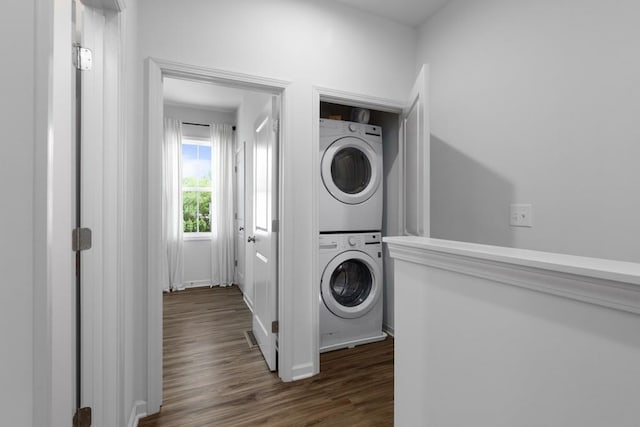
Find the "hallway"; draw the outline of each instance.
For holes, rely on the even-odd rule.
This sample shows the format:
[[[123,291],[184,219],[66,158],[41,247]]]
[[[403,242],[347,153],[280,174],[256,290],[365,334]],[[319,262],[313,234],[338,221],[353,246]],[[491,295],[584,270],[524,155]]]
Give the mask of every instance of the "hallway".
[[[276,374],[269,373],[258,348],[249,348],[243,332],[251,329],[251,314],[243,301],[241,292],[236,286],[228,288],[199,288],[164,295],[164,402],[160,414],[149,416],[140,422],[140,427],[245,426],[265,425],[278,426],[328,425],[335,426],[385,426],[393,424],[393,341],[390,337],[386,341],[352,349],[321,354],[321,375],[293,383],[282,383]]]

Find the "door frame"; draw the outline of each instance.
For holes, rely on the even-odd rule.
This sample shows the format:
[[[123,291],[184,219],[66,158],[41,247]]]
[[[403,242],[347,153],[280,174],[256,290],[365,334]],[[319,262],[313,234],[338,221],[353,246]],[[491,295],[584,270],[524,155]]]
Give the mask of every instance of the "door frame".
[[[238,220],[239,208],[238,203],[238,194],[240,190],[239,180],[240,174],[238,168],[239,167],[238,158],[239,154],[242,153],[242,198],[246,200],[246,142],[238,140],[237,135],[234,134],[235,151],[234,152],[234,179],[233,183],[234,189],[234,225],[236,228],[234,230],[236,242],[235,253],[235,257],[234,280],[245,294],[243,287],[246,288],[245,278],[246,264],[246,253],[243,255],[245,260],[242,266],[243,269],[242,274],[243,285],[241,287],[238,278],[240,269],[238,264],[240,251],[239,241],[243,242],[242,249],[245,253],[244,240],[246,237],[246,212],[245,201],[243,201],[242,211],[242,220],[243,224],[242,237],[239,238]],[[247,300],[245,295],[243,298],[248,307],[251,309],[250,305]]]
[[[74,112],[75,92],[72,54],[73,14],[71,2],[36,2],[35,17],[35,38],[36,60],[35,89],[34,212],[34,327],[33,354],[34,390],[33,425],[70,425],[75,411],[75,287],[75,255],[71,247],[70,234],[75,225],[74,192],[69,189],[75,175],[75,162],[72,157],[75,144]],[[125,6],[118,0],[104,0],[91,6],[105,12],[104,59],[110,63],[104,70],[103,79],[105,94],[103,98],[104,114],[99,118],[104,124],[103,141],[105,148],[103,176],[105,182],[102,214],[108,218],[102,225],[111,238],[103,244],[102,258],[106,281],[115,281],[115,286],[104,288],[103,298],[99,301],[101,312],[92,317],[91,329],[103,331],[96,345],[106,349],[106,354],[95,354],[90,380],[91,387],[102,391],[93,404],[99,407],[94,423],[102,425],[123,425],[122,388],[124,383],[122,333],[123,323],[121,294],[122,256],[119,250],[125,237],[122,225],[126,187],[119,170],[125,162],[124,142],[125,126],[123,115],[122,53],[124,48],[120,13]]]
[[[70,425],[75,407],[75,371],[73,363],[75,359],[75,307],[73,298],[74,270],[74,255],[70,247],[69,237],[74,215],[70,186],[73,176],[72,145],[76,143],[73,137],[72,118],[74,92],[72,64],[72,2],[35,2],[35,70],[34,181],[34,299],[33,317],[34,321],[33,360],[33,425]]]
[[[281,110],[281,122],[279,140],[279,152],[278,183],[280,222],[280,236],[288,235],[290,225],[285,220],[285,215],[288,204],[283,191],[287,175],[284,165],[292,163],[289,159],[289,112],[287,107],[290,103],[291,95],[289,89],[291,82],[281,80],[211,68],[203,67],[150,57],[146,61],[146,94],[144,139],[146,144],[147,176],[148,199],[147,204],[147,249],[147,315],[147,413],[151,414],[159,411],[162,403],[162,289],[157,285],[160,281],[160,261],[162,254],[160,234],[161,226],[161,178],[161,143],[163,132],[163,78],[168,77],[214,83],[236,88],[268,93],[280,96]],[[284,303],[287,295],[293,292],[291,284],[283,280],[284,260],[287,256],[293,256],[293,248],[286,245],[286,239],[280,238],[278,248],[278,317],[280,321],[278,374],[283,381],[290,381],[293,368],[293,337],[291,328],[287,328],[287,322],[291,317],[292,308]]]
[[[397,114],[399,122],[399,154],[403,157],[403,135],[401,123],[402,115],[406,102],[372,96],[319,86],[312,86],[312,98],[313,106],[312,115],[313,119],[312,130],[312,229],[313,235],[311,240],[313,245],[311,249],[312,258],[311,262],[313,282],[311,295],[312,299],[312,331],[319,331],[319,306],[318,299],[321,290],[320,286],[321,274],[319,270],[319,190],[321,183],[321,172],[319,146],[320,142],[319,135],[320,101],[370,109]],[[320,340],[319,333],[315,333],[313,341],[313,373],[320,373]],[[399,208],[399,220],[404,217],[402,204]],[[403,167],[401,163],[399,173],[404,174]],[[402,181],[401,179],[398,191],[402,191]],[[403,229],[400,223],[398,229]]]

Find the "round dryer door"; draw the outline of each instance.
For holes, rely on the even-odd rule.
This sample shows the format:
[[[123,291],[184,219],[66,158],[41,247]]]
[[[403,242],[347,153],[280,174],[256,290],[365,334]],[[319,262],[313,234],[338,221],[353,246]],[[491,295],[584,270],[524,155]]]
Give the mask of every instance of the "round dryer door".
[[[321,168],[322,179],[325,186],[332,196],[341,202],[349,204],[359,204],[369,199],[376,191],[380,185],[382,161],[370,145],[364,140],[353,137],[345,137],[337,140],[326,149],[322,159]]]
[[[372,309],[381,297],[381,283],[380,270],[373,258],[363,252],[357,251],[346,251],[334,257],[324,270],[321,283],[321,295],[326,306],[335,315],[344,318],[356,318],[362,316]]]

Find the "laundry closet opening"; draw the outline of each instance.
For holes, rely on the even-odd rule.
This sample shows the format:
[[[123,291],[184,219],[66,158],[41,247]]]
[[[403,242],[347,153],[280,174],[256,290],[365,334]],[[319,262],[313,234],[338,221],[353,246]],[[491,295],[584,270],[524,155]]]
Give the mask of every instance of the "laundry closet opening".
[[[402,234],[401,211],[403,161],[401,125],[402,111],[394,106],[384,111],[356,101],[324,99],[321,95],[319,104],[318,209],[319,239],[318,252],[319,314],[319,349],[321,353],[358,346],[359,351],[366,351],[367,344],[385,340],[394,333],[393,290],[393,264],[381,241],[382,236]]]

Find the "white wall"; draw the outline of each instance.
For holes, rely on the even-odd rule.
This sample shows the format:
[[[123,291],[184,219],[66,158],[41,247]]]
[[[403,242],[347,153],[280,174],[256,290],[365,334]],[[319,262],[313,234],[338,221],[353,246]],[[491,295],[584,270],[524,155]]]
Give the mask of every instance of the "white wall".
[[[236,113],[233,111],[220,111],[198,107],[174,104],[167,100],[164,105],[164,113],[165,117],[172,117],[180,120],[186,122],[203,124],[216,123],[225,123],[234,125],[236,122]]]
[[[185,286],[210,284],[211,280],[211,240],[184,240],[184,249],[183,278]],[[235,112],[229,112],[217,111],[165,103],[164,108],[164,113],[165,117],[172,117],[184,122],[204,124],[215,123],[221,123],[236,124],[236,116]]]
[[[637,160],[640,156],[640,57],[638,53],[640,3],[634,0],[623,0],[613,3],[596,0],[529,1],[525,0],[452,0],[421,27],[417,64],[429,63],[431,68],[432,167],[432,237],[460,240],[640,262],[640,224],[633,213],[640,210]],[[509,203],[532,203],[534,228],[509,229],[508,224]]]
[[[34,1],[11,0],[3,5],[3,11],[0,15],[0,50],[3,54],[3,66],[0,72],[0,122],[4,133],[0,147],[0,194],[3,200],[0,206],[0,269],[2,273],[3,294],[0,300],[0,335],[3,341],[0,356],[0,425],[30,426],[33,421],[33,354],[34,324],[33,319],[34,273],[34,215],[34,127],[35,111],[34,98],[35,22]]]
[[[312,160],[312,84],[402,101],[407,95],[414,77],[413,67],[417,35],[415,30],[338,4],[306,0],[278,0],[267,2],[253,0],[231,1],[192,1],[187,8],[181,3],[168,0],[142,0],[138,36],[140,41],[139,64],[149,56],[202,66],[240,72],[291,81],[287,91],[288,103],[283,123],[289,143],[286,147],[284,168],[288,179],[283,196],[286,204],[285,221],[291,227],[282,234],[285,243],[294,246],[295,259],[285,259],[281,283],[284,296],[292,311],[289,326],[292,330],[294,348],[281,351],[281,358],[291,365],[280,373],[288,379],[311,374],[315,360],[312,306],[318,299],[311,294],[313,277],[311,254],[315,239],[312,233],[313,204],[310,198]]]
[[[211,239],[195,239],[193,240],[185,240],[183,256],[184,256],[183,267],[184,272],[183,281],[183,286],[188,287],[211,285]]]

